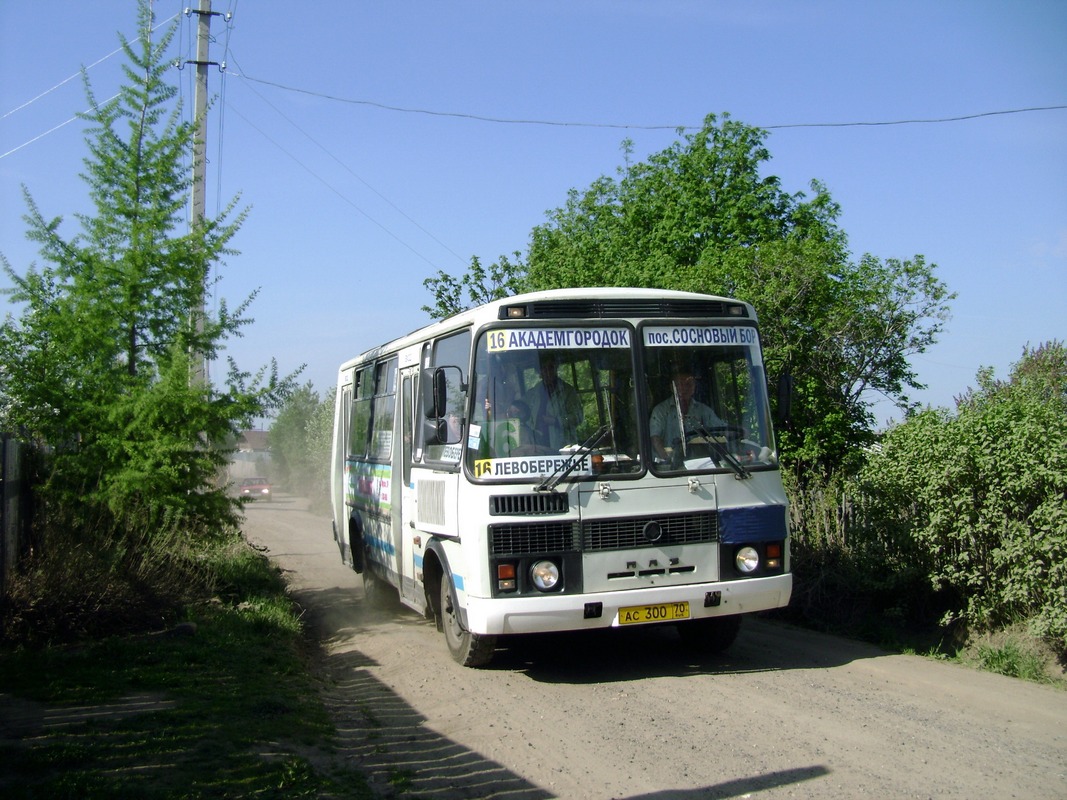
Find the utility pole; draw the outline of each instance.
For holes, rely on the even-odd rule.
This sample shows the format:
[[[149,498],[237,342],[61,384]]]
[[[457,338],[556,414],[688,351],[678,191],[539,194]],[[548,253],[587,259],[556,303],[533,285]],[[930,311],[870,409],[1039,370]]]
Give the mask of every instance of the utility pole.
[[[189,8],[185,10],[186,15],[198,14],[197,52],[196,60],[192,62],[197,67],[194,94],[195,129],[193,144],[193,179],[191,191],[191,227],[194,231],[201,226],[205,218],[206,174],[207,157],[206,138],[208,98],[208,68],[218,63],[209,61],[210,31],[210,21],[214,14],[211,10],[211,0],[199,0],[199,8],[195,10]],[[206,272],[202,279],[199,304],[193,311],[193,325],[198,339],[203,335],[206,310],[206,283],[209,276]],[[190,380],[194,384],[206,384],[208,380],[206,356],[203,352],[194,352]]]

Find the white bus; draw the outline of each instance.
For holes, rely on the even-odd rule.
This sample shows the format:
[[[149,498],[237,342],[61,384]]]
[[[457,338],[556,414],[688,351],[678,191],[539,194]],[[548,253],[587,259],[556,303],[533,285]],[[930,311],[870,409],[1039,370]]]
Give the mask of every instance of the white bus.
[[[333,533],[344,561],[363,576],[366,599],[373,603],[394,586],[402,603],[437,621],[453,658],[467,667],[488,664],[501,635],[665,623],[676,625],[682,642],[714,652],[731,645],[742,615],[787,605],[792,589],[786,503],[772,428],[756,316],[750,304],[726,298],[677,291],[605,288],[543,291],[502,299],[451,317],[350,359],[339,370],[332,462]]]

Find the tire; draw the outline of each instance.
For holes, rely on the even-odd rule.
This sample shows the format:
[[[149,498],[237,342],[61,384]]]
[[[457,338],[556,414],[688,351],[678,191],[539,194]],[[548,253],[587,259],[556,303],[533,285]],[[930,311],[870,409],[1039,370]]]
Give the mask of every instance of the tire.
[[[395,595],[393,587],[380,577],[374,573],[373,568],[367,565],[362,573],[364,596],[364,601],[370,608],[379,609],[388,606]]]
[[[357,574],[362,574],[365,568],[364,549],[361,529],[359,527],[355,518],[351,518],[349,525],[350,530],[349,541],[349,556],[352,568]]]
[[[683,645],[693,652],[712,654],[724,652],[733,644],[740,630],[742,615],[727,616],[706,618],[681,622],[676,626]]]
[[[481,667],[487,665],[491,660],[494,652],[496,636],[474,634],[464,629],[454,599],[454,594],[451,577],[442,575],[439,603],[443,633],[450,653],[455,661],[463,666],[472,667]]]

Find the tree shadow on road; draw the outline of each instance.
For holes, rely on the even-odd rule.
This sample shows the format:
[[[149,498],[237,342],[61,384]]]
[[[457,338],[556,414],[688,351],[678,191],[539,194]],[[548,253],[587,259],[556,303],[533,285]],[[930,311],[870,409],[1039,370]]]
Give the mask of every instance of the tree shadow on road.
[[[327,655],[320,671],[323,700],[337,727],[336,752],[346,768],[356,768],[364,774],[377,796],[407,795],[440,800],[508,797],[517,800],[544,800],[554,796],[499,764],[430,729],[425,718],[375,677],[367,667],[374,665],[359,651]]]
[[[497,762],[429,728],[426,718],[375,676],[376,662],[358,649],[341,652],[322,652],[316,669],[324,704],[337,729],[332,757],[342,762],[345,769],[357,769],[364,775],[376,796],[409,796],[439,800],[489,800],[494,797],[515,800],[546,800],[557,797]],[[660,662],[631,657],[631,667],[608,669],[611,659],[619,656],[611,648],[578,652],[532,664],[530,653],[504,647],[498,654],[501,662],[494,668],[524,672],[534,679],[573,679],[575,670],[602,670],[599,674],[587,675],[588,681],[622,680],[627,673],[644,678],[659,671],[678,673],[678,657]],[[814,765],[745,777],[694,789],[670,789],[634,797],[612,796],[620,800],[689,800],[734,797],[817,779],[831,773],[826,766]],[[396,621],[389,616],[403,611],[379,610],[360,615],[368,626]],[[436,636],[431,624],[414,616],[415,623],[425,625]],[[446,651],[428,656],[448,659]],[[707,667],[692,669],[696,672],[708,672]],[[668,663],[675,664],[671,669],[662,669]],[[724,665],[723,671],[737,671]]]

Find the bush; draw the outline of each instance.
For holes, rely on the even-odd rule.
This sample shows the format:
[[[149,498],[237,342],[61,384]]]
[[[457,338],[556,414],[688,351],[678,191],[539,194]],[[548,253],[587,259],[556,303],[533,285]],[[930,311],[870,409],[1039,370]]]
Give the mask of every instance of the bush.
[[[241,560],[235,558],[233,548],[247,548],[236,529],[195,531],[177,523],[157,527],[146,515],[142,525],[116,533],[107,515],[96,524],[82,516],[75,520],[69,511],[44,509],[37,519],[39,544],[10,583],[7,596],[0,600],[0,640],[34,647],[103,637],[113,634],[161,630],[181,620],[188,605],[211,596],[231,582],[225,573]]]
[[[1049,640],[1061,652],[1067,650],[1067,352],[1061,343],[1053,342],[1025,353],[1007,382],[996,381],[987,369],[978,374],[979,388],[958,399],[956,415],[926,410],[888,432],[880,452],[872,455],[860,478],[872,498],[872,509],[882,529],[895,539],[903,529],[912,540],[911,556],[924,559],[931,587],[949,592],[953,602],[944,622],[960,620],[981,631],[999,628],[1028,619],[1032,632]]]
[[[899,643],[905,630],[927,628],[938,598],[928,582],[925,561],[912,545],[904,525],[877,517],[869,497],[861,493],[856,479],[839,473],[827,478],[808,473],[802,477],[791,471],[783,473],[790,502],[791,551],[794,586],[791,608],[806,624],[856,635],[886,643]]]

